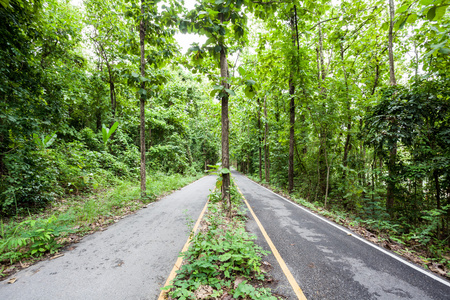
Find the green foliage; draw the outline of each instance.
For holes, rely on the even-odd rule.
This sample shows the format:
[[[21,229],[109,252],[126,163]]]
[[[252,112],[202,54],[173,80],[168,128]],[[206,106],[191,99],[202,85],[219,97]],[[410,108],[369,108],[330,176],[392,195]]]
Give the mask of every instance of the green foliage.
[[[164,288],[171,289],[169,293],[172,298],[181,299],[195,299],[194,293],[201,286],[211,286],[214,295],[219,296],[226,290],[236,298],[240,296],[255,299],[265,298],[270,299],[275,299],[268,289],[256,288],[243,282],[234,289],[233,282],[238,276],[250,280],[254,278],[260,279],[265,278],[260,268],[262,256],[268,253],[253,243],[255,237],[246,232],[242,220],[244,213],[238,210],[242,200],[233,184],[231,191],[234,210],[236,214],[231,222],[227,221],[226,213],[219,201],[221,197],[219,192],[211,194],[207,214],[204,221],[208,226],[208,230],[195,233],[188,251],[181,254],[186,262],[178,272],[172,286]]]
[[[104,124],[102,126],[102,133],[103,141],[106,148],[106,146],[107,142],[111,136],[115,131],[117,128],[119,124],[117,121],[111,126],[111,128],[110,129],[106,128]]]
[[[38,257],[48,253],[52,254],[58,251],[61,246],[58,239],[68,233],[73,232],[73,230],[64,224],[70,216],[66,215],[58,217],[54,215],[46,219],[36,219],[38,220],[29,219],[16,224],[12,223],[7,225],[1,223],[1,229],[2,241],[0,244],[0,261],[8,260],[11,264],[23,258],[33,257]]]

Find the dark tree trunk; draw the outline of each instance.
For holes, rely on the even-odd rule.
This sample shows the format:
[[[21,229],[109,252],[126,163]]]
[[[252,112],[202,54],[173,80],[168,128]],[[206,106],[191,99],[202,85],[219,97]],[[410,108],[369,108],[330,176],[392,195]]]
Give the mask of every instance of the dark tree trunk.
[[[394,17],[395,9],[393,0],[389,0],[389,10],[390,20],[388,38],[389,61],[390,79],[390,84],[394,86],[398,83],[396,83],[395,72],[394,64],[393,45],[393,37]]]
[[[290,113],[289,147],[288,170],[288,192],[291,193],[293,192],[294,182],[294,139],[295,131],[294,133],[295,121],[295,101],[294,94],[295,94],[294,75],[293,66],[291,68],[289,82],[290,106]],[[295,32],[296,25],[295,14],[291,17],[290,21],[291,31]],[[295,39],[296,34],[293,34],[293,45],[296,46],[296,37]],[[294,66],[295,60],[294,58],[292,61]]]
[[[221,113],[221,117],[222,129],[221,133],[222,143],[222,167],[229,169],[229,129],[228,106],[229,97],[226,93],[222,98]],[[230,173],[222,175],[222,199],[227,206],[228,214],[231,214],[230,184]],[[229,88],[229,85],[227,81],[228,75],[228,69],[227,56],[224,48],[222,47],[220,54],[220,72],[222,80],[222,84],[225,88]],[[223,16],[220,12],[219,18],[223,24]]]
[[[110,93],[111,107],[112,123],[113,125],[115,120],[116,114],[116,98],[114,81],[111,69],[111,66],[107,63],[109,78]]]
[[[397,150],[397,143],[395,140],[391,149],[390,149],[388,166],[389,180],[387,186],[386,209],[388,213],[392,214],[394,205],[395,183],[395,166]],[[389,7],[390,23],[388,37],[389,64],[390,76],[390,85],[395,86],[396,84],[394,63],[393,50],[393,37],[394,15],[395,9],[393,0],[389,0]]]
[[[265,179],[268,184],[270,181],[270,165],[269,150],[268,137],[269,131],[269,127],[267,117],[267,106],[266,99],[265,97],[264,104],[264,114],[266,122],[265,121],[264,141],[264,148],[265,168]]]
[[[140,178],[141,196],[144,197],[146,196],[146,174],[145,151],[145,95],[141,92],[145,90],[145,84],[144,80],[141,84],[140,109],[140,150],[141,154],[140,171]],[[145,20],[141,19],[140,24],[140,64],[141,76],[145,77],[145,26],[144,21]],[[141,16],[145,15],[144,14],[144,9],[143,0],[141,0]]]
[[[258,138],[259,146],[258,144],[259,158],[259,180],[262,181],[262,139],[261,135],[262,131],[261,124],[261,107],[260,98],[257,98],[258,112],[258,118],[257,122],[258,130]]]
[[[389,214],[392,214],[394,206],[395,183],[396,179],[395,178],[395,165],[396,159],[397,149],[396,145],[394,145],[389,154],[388,169],[389,177],[387,185],[386,204],[386,209]]]
[[[289,147],[289,151],[288,174],[288,192],[291,193],[293,192],[294,178],[294,137],[295,131],[294,133],[295,117],[295,98],[294,100],[295,87],[293,83],[291,78],[289,81],[289,93],[291,97],[290,100],[290,124]]]
[[[434,182],[435,180],[436,196],[436,207],[437,209],[441,209],[440,191],[440,187],[439,178],[438,170],[434,170],[433,172]]]

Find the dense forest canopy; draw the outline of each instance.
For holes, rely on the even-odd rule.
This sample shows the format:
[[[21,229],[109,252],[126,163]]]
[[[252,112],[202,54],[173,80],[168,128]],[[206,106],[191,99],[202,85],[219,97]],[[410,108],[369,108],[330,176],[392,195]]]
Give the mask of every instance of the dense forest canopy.
[[[200,172],[221,161],[225,170],[233,163],[240,171],[285,190],[293,196],[330,208],[349,212],[367,223],[417,241],[436,253],[449,245],[450,193],[450,25],[449,0],[314,1],[200,0],[189,11],[178,1],[109,1],[87,0],[79,7],[62,0],[35,1],[1,0],[0,5],[0,207],[2,216],[12,215],[44,206],[56,198],[73,193],[91,192],[99,186],[107,186],[124,178],[141,179],[144,197],[146,172],[159,171],[188,174]],[[179,31],[204,36],[207,42],[193,44],[186,55],[182,53],[173,36]],[[222,172],[225,199],[229,182],[229,171]]]

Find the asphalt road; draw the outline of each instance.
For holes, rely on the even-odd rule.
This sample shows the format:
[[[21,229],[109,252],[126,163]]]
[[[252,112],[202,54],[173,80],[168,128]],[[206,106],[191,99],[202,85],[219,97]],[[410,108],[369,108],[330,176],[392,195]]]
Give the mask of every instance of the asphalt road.
[[[14,275],[17,280],[14,284],[8,284],[8,279],[0,283],[0,300],[57,299],[109,300],[120,299],[158,299],[160,288],[165,282],[180,252],[188,237],[187,219],[196,220],[205,204],[210,191],[214,186],[215,176],[207,176],[185,187],[112,225],[107,230],[90,235],[77,244],[75,249],[65,252],[64,256],[48,261],[43,261]]]
[[[395,254],[363,240],[350,231],[323,218],[277,195],[236,172],[232,172],[237,184],[284,260],[308,300],[317,299],[342,299],[346,300],[385,299],[389,300],[398,299],[450,299],[450,282],[436,276],[425,270],[409,263]],[[272,275],[277,280],[272,286],[276,292],[292,299],[296,298],[275,259],[272,255],[267,258],[273,267]],[[257,242],[265,249],[270,250],[253,218],[249,215],[250,219],[246,228],[258,236]]]

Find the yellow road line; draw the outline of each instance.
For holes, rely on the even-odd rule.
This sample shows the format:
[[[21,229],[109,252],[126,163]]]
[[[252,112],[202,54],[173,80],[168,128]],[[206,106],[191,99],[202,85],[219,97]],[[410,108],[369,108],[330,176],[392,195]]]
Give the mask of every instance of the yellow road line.
[[[176,275],[176,271],[181,267],[183,259],[182,257],[178,257],[178,258],[164,285],[164,287],[168,286],[175,277]],[[200,215],[193,228],[193,232],[195,233],[201,221],[206,210],[208,205],[209,199],[208,199]],[[183,252],[187,251],[191,242],[191,238],[190,236],[181,251],[182,252]],[[166,295],[168,291],[164,290],[162,290],[159,296],[158,300],[161,300],[166,299]]]
[[[294,278],[292,274],[273,243],[262,225],[249,204],[241,191],[238,186],[238,191],[242,196],[248,208],[256,222],[263,235],[268,243],[271,250],[278,262],[285,275],[294,291],[299,300],[307,300],[301,289]]]

